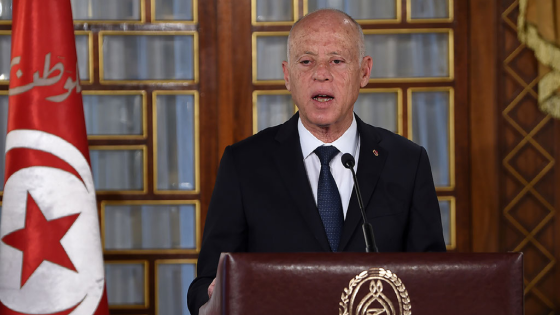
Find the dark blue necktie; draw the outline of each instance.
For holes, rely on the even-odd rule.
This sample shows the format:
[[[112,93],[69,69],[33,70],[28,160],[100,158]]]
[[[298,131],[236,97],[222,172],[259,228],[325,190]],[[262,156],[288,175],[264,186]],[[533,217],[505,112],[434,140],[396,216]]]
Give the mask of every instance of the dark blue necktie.
[[[332,251],[336,252],[340,242],[344,220],[341,200],[337,185],[331,173],[329,163],[340,151],[334,146],[319,146],[314,152],[319,157],[321,164],[321,168],[318,182],[317,201],[318,208],[323,224],[325,228],[328,240]]]

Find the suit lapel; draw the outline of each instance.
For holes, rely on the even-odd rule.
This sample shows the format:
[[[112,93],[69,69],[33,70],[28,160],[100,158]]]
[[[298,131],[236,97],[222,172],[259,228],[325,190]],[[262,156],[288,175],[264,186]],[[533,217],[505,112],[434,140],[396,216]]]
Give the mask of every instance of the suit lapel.
[[[299,115],[297,113],[287,122],[281,126],[275,138],[278,144],[275,150],[272,154],[275,164],[279,171],[280,177],[289,191],[301,214],[313,234],[325,251],[330,251],[330,247],[328,241],[313,195],[309,182],[303,161],[303,157],[297,128],[297,124]]]
[[[379,145],[380,138],[372,127],[364,123],[356,116],[359,135],[360,133],[360,150],[358,162],[357,176],[364,204],[364,208],[368,210],[368,203],[375,188],[388,155],[388,152]],[[360,211],[355,190],[353,190],[348,209],[343,229],[341,240],[339,247],[339,251],[343,251],[356,229],[362,221],[361,211]],[[374,149],[377,154],[374,153]]]

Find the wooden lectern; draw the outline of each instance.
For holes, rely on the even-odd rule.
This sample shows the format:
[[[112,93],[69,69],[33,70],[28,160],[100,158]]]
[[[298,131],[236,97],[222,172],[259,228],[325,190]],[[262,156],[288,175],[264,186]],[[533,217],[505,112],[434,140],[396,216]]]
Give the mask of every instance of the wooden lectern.
[[[200,315],[303,314],[413,315],[522,315],[524,311],[523,286],[523,262],[521,253],[464,254],[450,253],[285,253],[256,254],[250,253],[224,253],[220,258],[216,286],[212,298],[200,310]]]

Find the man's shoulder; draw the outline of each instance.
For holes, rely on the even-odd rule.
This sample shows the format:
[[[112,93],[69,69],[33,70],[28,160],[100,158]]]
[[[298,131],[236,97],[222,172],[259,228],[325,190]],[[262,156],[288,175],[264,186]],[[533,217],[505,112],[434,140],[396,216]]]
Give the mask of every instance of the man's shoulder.
[[[227,147],[224,153],[230,156],[237,165],[249,165],[262,164],[264,160],[270,160],[273,155],[277,152],[279,143],[278,139],[278,135],[283,125],[279,125],[262,130],[257,133],[231,145]]]
[[[364,133],[371,137],[361,142],[368,151],[377,149],[380,153],[387,157],[386,161],[384,165],[385,174],[390,174],[391,177],[395,174],[402,174],[399,176],[406,176],[416,173],[419,162],[427,153],[423,147],[404,137],[398,134],[383,128],[367,125]],[[372,140],[371,136],[378,137]],[[362,163],[361,158],[359,163]]]
[[[360,136],[370,137],[375,139],[381,146],[390,151],[417,152],[421,150],[421,146],[415,143],[409,139],[394,132],[380,127],[378,127],[362,122],[360,130],[361,128]]]
[[[260,131],[259,132],[240,141],[232,145],[231,144],[231,148],[236,151],[241,150],[246,150],[263,149],[269,146],[275,142],[275,138],[278,132],[282,125],[277,125],[279,126],[270,127]]]

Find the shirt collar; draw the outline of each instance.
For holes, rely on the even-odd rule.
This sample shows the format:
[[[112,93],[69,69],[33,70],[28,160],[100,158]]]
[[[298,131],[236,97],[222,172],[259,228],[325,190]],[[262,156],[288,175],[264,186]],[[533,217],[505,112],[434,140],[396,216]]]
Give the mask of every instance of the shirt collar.
[[[356,150],[358,138],[357,128],[357,124],[354,115],[352,115],[352,122],[350,126],[344,133],[344,134],[332,143],[325,143],[315,137],[310,131],[306,129],[301,121],[301,118],[298,118],[298,129],[301,147],[304,159],[305,159],[318,147],[322,145],[331,145],[336,147],[342,154],[347,153],[354,155]]]

